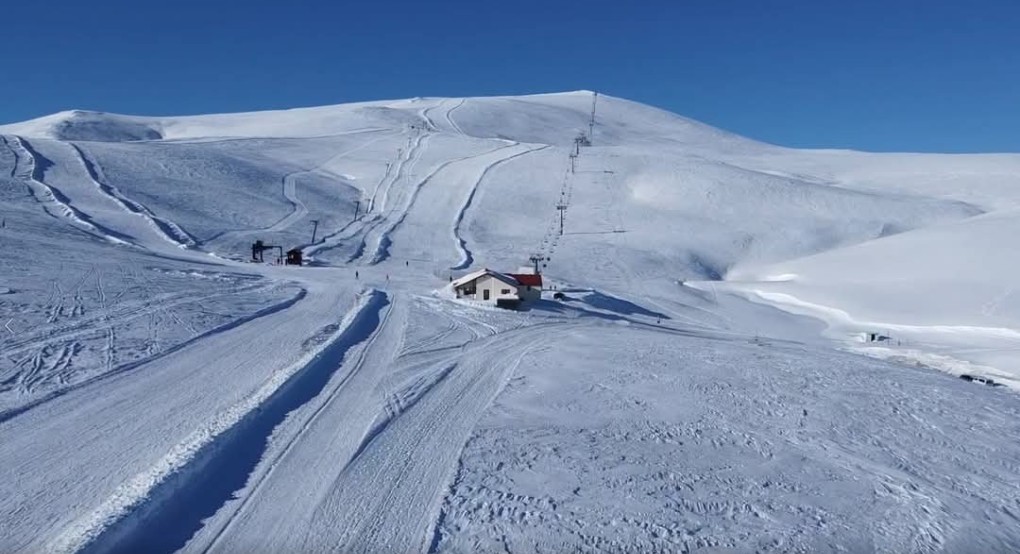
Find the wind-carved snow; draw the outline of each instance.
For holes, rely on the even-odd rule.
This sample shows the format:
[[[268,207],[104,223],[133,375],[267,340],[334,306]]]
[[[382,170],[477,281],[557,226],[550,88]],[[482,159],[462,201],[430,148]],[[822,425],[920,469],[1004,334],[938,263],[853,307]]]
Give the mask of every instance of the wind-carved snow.
[[[255,113],[180,117],[144,117],[74,111],[0,128],[0,468],[0,546],[3,550],[88,552],[383,551],[909,551],[1017,551],[1019,425],[1016,350],[1020,330],[1011,237],[1016,236],[1020,155],[955,156],[792,150],[759,143],[653,108],[599,94],[592,146],[577,148],[574,140],[589,129],[591,91],[519,97],[423,98]],[[526,311],[512,312],[450,298],[449,280],[478,267],[514,272],[535,256],[548,291]],[[249,262],[256,239],[283,250],[302,248],[306,268]]]

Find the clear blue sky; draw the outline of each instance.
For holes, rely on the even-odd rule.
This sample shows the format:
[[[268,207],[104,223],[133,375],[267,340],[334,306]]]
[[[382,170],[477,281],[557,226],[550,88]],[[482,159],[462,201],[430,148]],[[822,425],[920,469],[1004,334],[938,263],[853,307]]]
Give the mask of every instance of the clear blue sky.
[[[418,96],[471,96],[590,89],[655,105],[750,137],[788,146],[925,151],[1020,151],[1020,3],[1015,0],[778,0],[514,1],[454,0],[240,1],[60,0],[3,4],[0,59],[0,122],[13,122],[71,108],[149,115],[172,115],[279,108]]]

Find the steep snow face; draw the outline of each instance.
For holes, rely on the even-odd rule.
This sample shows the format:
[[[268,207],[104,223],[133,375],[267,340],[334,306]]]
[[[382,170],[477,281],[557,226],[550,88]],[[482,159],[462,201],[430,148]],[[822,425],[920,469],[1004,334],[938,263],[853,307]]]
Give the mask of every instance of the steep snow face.
[[[853,344],[862,342],[868,332],[888,336],[890,340],[864,346],[869,353],[879,356],[913,359],[958,374],[981,373],[1020,388],[1020,361],[1015,354],[1020,344],[1020,299],[1016,294],[1015,237],[1020,230],[1020,212],[1009,210],[928,228],[809,257],[737,272],[724,287],[740,291],[759,301],[772,302],[792,312],[815,316],[827,322],[830,336]]]

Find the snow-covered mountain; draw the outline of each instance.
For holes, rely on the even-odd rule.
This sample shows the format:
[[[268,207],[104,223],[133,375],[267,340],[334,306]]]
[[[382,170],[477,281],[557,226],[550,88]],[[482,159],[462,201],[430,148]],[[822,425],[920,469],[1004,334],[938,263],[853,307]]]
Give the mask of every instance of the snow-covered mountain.
[[[946,376],[964,373],[1020,388],[1020,306],[1013,299],[1011,233],[1020,221],[1020,155],[876,154],[850,151],[796,150],[756,142],[649,106],[598,94],[592,145],[575,146],[589,129],[593,92],[515,97],[407,99],[266,112],[178,117],[146,117],[72,111],[0,127],[1,316],[8,324],[0,345],[0,512],[5,550],[419,550],[730,549],[931,551],[979,544],[990,550],[1018,548],[1016,466],[1018,425],[1015,393]],[[512,270],[541,257],[547,286],[566,295],[517,314],[464,305],[434,293],[455,277],[478,267]],[[302,268],[248,263],[252,241],[302,250],[312,263]],[[890,340],[863,342],[873,332]]]

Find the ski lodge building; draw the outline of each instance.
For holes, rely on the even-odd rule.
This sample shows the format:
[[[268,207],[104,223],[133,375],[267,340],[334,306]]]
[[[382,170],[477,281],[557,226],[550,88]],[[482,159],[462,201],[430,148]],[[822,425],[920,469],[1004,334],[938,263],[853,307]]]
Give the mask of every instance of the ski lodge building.
[[[453,281],[452,287],[458,298],[467,299],[501,307],[516,308],[522,303],[530,302],[541,298],[542,278],[541,274],[527,274],[523,273],[511,274],[505,274],[484,268]]]

